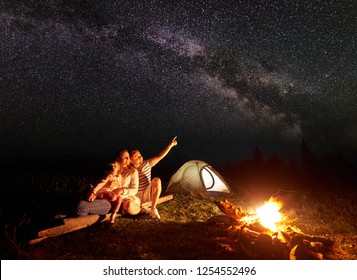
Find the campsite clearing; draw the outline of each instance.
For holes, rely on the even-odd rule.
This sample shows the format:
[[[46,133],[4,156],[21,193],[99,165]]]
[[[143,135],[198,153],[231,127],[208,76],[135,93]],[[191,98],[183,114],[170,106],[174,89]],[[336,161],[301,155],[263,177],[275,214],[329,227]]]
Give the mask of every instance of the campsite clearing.
[[[143,215],[134,217],[126,216],[118,218],[115,224],[101,223],[87,228],[63,235],[47,239],[42,242],[22,248],[16,248],[9,244],[4,247],[2,259],[72,259],[76,260],[127,259],[139,260],[144,259],[186,259],[190,260],[205,259],[250,259],[239,246],[238,242],[229,235],[226,224],[216,223],[210,218],[222,215],[222,213],[214,202],[176,194],[173,199],[158,206],[162,218],[160,221],[151,219],[147,215]],[[345,225],[344,231],[333,229],[334,220],[340,220],[339,216],[329,217],[331,226],[313,219],[310,215],[312,211],[297,212],[301,208],[312,204],[308,198],[305,206],[298,200],[296,205],[291,203],[289,213],[292,219],[296,219],[297,226],[302,229],[305,233],[328,238],[334,241],[333,252],[325,258],[330,259],[357,259],[357,250],[355,246],[357,237],[353,232],[353,228]]]

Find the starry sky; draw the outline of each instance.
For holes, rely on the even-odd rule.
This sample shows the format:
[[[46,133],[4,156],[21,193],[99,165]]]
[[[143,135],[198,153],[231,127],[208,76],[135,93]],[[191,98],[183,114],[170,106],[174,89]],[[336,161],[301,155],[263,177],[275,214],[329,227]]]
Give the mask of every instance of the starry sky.
[[[139,148],[145,157],[153,156],[162,150],[175,135],[180,144],[171,152],[168,161],[183,161],[191,159],[202,159],[214,165],[251,156],[256,145],[267,155],[275,152],[286,158],[297,155],[303,137],[317,155],[338,152],[355,162],[357,157],[356,32],[356,2],[352,0],[255,1],[251,0],[219,1],[186,0],[182,1],[46,0],[1,0],[0,129],[0,155],[6,160],[20,156],[31,157],[51,156],[56,157],[89,157],[106,158],[122,148]]]

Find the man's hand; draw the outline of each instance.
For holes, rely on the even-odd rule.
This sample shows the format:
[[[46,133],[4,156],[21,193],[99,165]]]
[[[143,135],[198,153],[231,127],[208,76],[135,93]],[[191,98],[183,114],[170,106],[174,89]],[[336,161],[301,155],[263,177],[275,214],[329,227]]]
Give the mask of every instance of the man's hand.
[[[171,146],[176,146],[178,144],[177,140],[177,136],[176,136],[172,139],[171,144]]]
[[[177,145],[178,144],[177,140],[177,136],[176,135],[166,147],[158,156],[151,158],[152,166],[154,166],[160,161],[168,154],[172,147]]]

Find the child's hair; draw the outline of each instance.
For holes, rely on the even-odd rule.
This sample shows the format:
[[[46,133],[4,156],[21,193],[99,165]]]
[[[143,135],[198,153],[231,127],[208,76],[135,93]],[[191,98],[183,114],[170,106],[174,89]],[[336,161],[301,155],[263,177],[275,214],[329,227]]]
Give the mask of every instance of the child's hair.
[[[110,174],[113,175],[117,175],[121,170],[121,164],[117,161],[115,161],[110,164],[110,165],[112,169],[111,168]]]

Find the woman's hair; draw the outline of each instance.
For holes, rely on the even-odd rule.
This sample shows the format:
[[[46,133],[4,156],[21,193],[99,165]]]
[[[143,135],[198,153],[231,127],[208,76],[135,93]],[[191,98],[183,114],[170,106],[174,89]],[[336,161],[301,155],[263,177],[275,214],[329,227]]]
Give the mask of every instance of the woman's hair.
[[[121,150],[118,155],[119,155],[120,158],[124,153],[129,153],[128,150],[124,149],[125,150]]]
[[[127,153],[129,153],[128,150],[124,149],[122,151],[121,149],[118,153],[117,151],[115,157],[115,161],[116,161],[120,162],[121,160],[122,155],[126,152]]]
[[[115,176],[119,174],[122,170],[121,160],[121,156],[126,152],[128,153],[129,152],[125,149],[118,152],[116,153],[116,157],[109,165],[110,167],[106,174],[109,175],[113,175]]]

